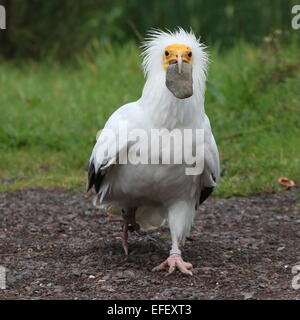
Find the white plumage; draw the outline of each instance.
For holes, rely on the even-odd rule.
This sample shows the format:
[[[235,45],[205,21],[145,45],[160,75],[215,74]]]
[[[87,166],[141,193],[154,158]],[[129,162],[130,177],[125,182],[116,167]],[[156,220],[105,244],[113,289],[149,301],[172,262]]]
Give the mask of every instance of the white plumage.
[[[157,271],[169,265],[171,273],[177,266],[183,273],[191,274],[191,264],[184,262],[180,255],[179,246],[189,234],[197,206],[209,196],[219,179],[219,156],[215,141],[211,131],[210,122],[204,111],[204,99],[206,75],[208,60],[205,48],[196,38],[192,32],[186,32],[180,28],[174,32],[152,31],[143,45],[143,65],[146,81],[141,98],[134,102],[126,104],[114,112],[105,125],[105,129],[110,129],[118,138],[126,136],[120,127],[120,121],[126,121],[128,133],[136,129],[142,129],[148,134],[154,129],[169,130],[204,129],[204,168],[200,175],[186,175],[186,163],[178,164],[118,164],[118,160],[122,152],[136,152],[130,149],[132,143],[125,139],[118,145],[113,141],[101,134],[95,145],[90,159],[88,189],[94,185],[97,193],[96,203],[106,210],[109,214],[121,216],[124,221],[124,236],[123,245],[128,245],[126,236],[128,223],[146,230],[159,226],[166,221],[169,225],[172,238],[172,251],[169,258],[162,264],[156,268]],[[190,64],[192,68],[193,94],[189,98],[179,99],[173,95],[166,85],[166,68],[175,63],[179,64],[181,60]],[[189,49],[185,52],[176,49],[184,46]],[[164,146],[158,150],[161,153]],[[139,142],[143,143],[143,136]]]

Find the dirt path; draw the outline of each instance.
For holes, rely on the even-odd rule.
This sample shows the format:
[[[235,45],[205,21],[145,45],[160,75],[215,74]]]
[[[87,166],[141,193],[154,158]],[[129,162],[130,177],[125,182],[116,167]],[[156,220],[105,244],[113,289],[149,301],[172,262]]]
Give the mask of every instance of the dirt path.
[[[300,210],[299,199],[300,189],[280,193],[243,198],[236,197],[222,200],[208,200],[202,207],[184,251],[184,258],[195,266],[195,277],[185,277],[178,273],[165,278],[165,273],[154,273],[150,270],[165,259],[169,248],[169,234],[167,229],[162,229],[151,232],[144,236],[130,234],[130,255],[126,258],[123,253],[120,243],[120,225],[116,223],[107,223],[105,214],[92,207],[91,195],[79,194],[72,194],[66,190],[29,190],[0,194],[0,265],[6,267],[7,289],[0,291],[0,299],[143,299],[300,299],[300,289],[296,290],[292,288],[292,267],[300,261]]]

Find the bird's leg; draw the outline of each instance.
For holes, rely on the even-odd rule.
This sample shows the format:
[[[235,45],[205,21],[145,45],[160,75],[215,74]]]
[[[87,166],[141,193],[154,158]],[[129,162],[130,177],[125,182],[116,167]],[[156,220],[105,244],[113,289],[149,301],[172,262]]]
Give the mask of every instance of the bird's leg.
[[[152,271],[160,271],[168,267],[169,267],[169,274],[171,274],[175,271],[176,267],[184,274],[188,275],[192,275],[192,273],[191,269],[193,268],[192,264],[188,263],[184,261],[183,260],[181,256],[181,251],[179,250],[178,239],[176,234],[172,234],[172,249],[170,250],[170,254],[169,256],[164,262],[152,269]]]
[[[161,264],[153,269],[153,271],[159,271],[169,267],[169,274],[173,273],[177,267],[183,274],[192,275],[192,264],[183,261],[179,247],[179,242],[188,234],[190,230],[194,212],[194,203],[182,201],[178,201],[169,207],[168,220],[171,233],[172,243],[172,248],[170,251],[169,257]]]
[[[122,241],[122,245],[126,256],[127,254],[128,256],[128,223],[125,221],[124,221],[123,226]]]
[[[135,207],[131,208],[130,207],[127,211],[123,210],[122,211],[122,218],[127,222],[128,226],[128,230],[132,232],[134,231],[138,231],[140,228],[139,224],[136,221],[136,212],[137,208]]]
[[[122,245],[124,249],[126,255],[128,255],[128,230],[132,232],[133,231],[138,231],[140,228],[139,224],[136,223],[135,217],[136,209],[138,208],[130,208],[127,212],[124,210],[122,210],[122,214],[121,221],[123,222]]]

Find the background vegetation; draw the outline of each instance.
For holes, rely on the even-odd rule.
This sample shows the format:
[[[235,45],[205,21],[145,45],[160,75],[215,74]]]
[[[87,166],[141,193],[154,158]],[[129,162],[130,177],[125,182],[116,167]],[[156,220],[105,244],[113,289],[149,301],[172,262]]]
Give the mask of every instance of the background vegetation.
[[[265,191],[277,191],[281,188],[277,181],[280,176],[286,176],[300,183],[300,150],[299,146],[300,130],[300,78],[299,31],[293,31],[290,26],[292,1],[222,1],[187,1],[177,2],[175,7],[173,1],[145,1],[53,0],[49,1],[33,0],[0,0],[0,4],[5,4],[8,14],[8,29],[0,32],[0,168],[0,192],[26,187],[44,187],[55,186],[84,189],[86,177],[86,165],[98,131],[113,111],[123,104],[139,98],[144,82],[140,62],[138,43],[149,27],[163,27],[172,28],[178,25],[195,30],[209,46],[211,63],[206,96],[206,111],[209,115],[221,154],[222,180],[217,192],[219,196],[243,195]]]
[[[125,0],[0,0],[0,4],[5,5],[7,12],[7,32],[0,32],[1,53],[7,58],[26,57],[45,60],[50,57],[65,61],[79,54],[89,52],[93,53],[102,50],[106,50],[112,45],[123,44],[131,40],[138,41],[142,40],[147,30],[152,27],[169,28],[181,26],[187,29],[191,28],[202,37],[202,41],[210,45],[216,45],[227,47],[235,44],[236,40],[241,39],[259,44],[264,36],[277,29],[291,29],[291,7],[300,2],[296,0],[183,0],[174,2],[174,0]]]

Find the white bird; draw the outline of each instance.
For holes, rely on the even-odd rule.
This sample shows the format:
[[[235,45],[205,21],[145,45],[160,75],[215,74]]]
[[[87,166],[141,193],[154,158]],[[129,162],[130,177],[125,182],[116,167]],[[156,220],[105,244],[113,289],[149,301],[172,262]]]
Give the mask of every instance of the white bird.
[[[169,274],[178,268],[182,273],[192,275],[192,264],[183,261],[180,248],[190,232],[194,217],[199,205],[212,193],[219,180],[219,155],[208,117],[205,113],[204,106],[205,83],[208,60],[204,45],[199,42],[192,31],[187,32],[180,28],[171,33],[158,30],[152,30],[143,45],[143,66],[146,82],[140,99],[122,106],[111,115],[103,128],[112,134],[110,136],[102,132],[98,138],[90,157],[87,190],[94,186],[97,194],[95,202],[111,216],[118,216],[123,222],[123,248],[128,255],[128,230],[146,230],[158,227],[167,222],[170,229],[172,244],[169,256],[163,263],[152,270],[158,271],[169,267]],[[166,145],[154,145],[146,141],[152,133],[152,129],[158,129],[163,136],[171,131],[184,134],[186,129],[204,131],[204,139],[196,140],[196,134],[192,134],[192,142],[186,145],[184,139],[177,143],[177,153],[187,147],[191,151],[196,149],[203,150],[201,157],[192,163],[185,161],[179,164],[173,160],[166,164],[161,162]],[[141,147],[146,148],[154,158],[159,159],[158,163],[138,161]],[[201,170],[195,174],[187,174],[186,168],[195,168],[199,162]],[[136,136],[137,129],[147,134],[139,134],[134,145],[131,133]],[[123,157],[132,160],[124,164],[119,160]],[[171,151],[176,149],[173,144]],[[126,122],[126,126],[119,125]],[[151,160],[147,155],[146,160]]]

